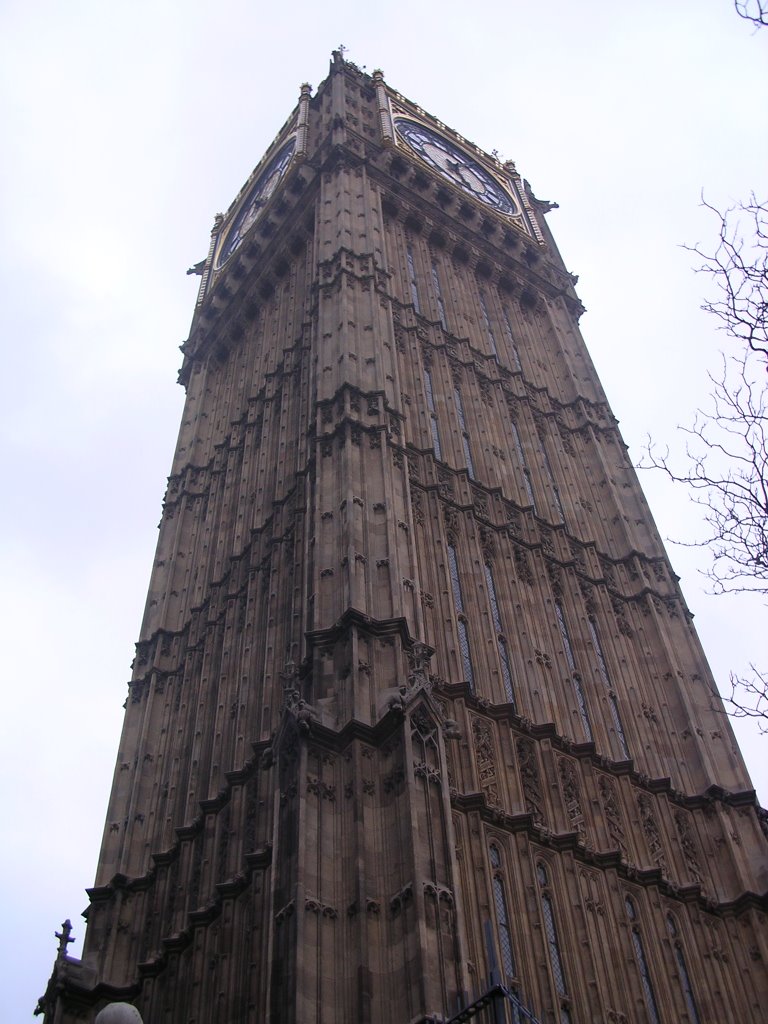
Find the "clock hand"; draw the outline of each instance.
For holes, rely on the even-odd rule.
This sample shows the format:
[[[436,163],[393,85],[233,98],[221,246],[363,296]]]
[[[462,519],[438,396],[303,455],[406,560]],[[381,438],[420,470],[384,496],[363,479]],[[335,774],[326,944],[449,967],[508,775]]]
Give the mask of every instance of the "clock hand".
[[[464,175],[462,166],[459,162],[448,159],[446,162],[448,168],[460,181],[464,187],[470,187],[468,182]]]

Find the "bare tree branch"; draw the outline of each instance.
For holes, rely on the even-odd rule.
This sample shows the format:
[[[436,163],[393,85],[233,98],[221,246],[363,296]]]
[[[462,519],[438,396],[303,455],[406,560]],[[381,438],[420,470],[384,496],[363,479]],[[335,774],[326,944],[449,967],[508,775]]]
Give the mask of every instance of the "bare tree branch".
[[[710,410],[698,410],[692,426],[679,428],[686,438],[685,457],[680,468],[673,465],[668,452],[659,453],[650,441],[639,467],[660,469],[673,481],[689,488],[691,500],[703,508],[707,532],[702,539],[677,543],[710,548],[713,563],[707,573],[714,593],[745,591],[768,593],[768,396],[764,381],[757,379],[755,357],[747,353],[742,357],[724,358],[720,377],[710,376],[713,389]]]
[[[741,18],[750,22],[757,27],[763,27],[768,26],[768,4],[763,0],[734,0],[734,5],[736,12]]]
[[[723,212],[701,200],[718,221],[718,242],[711,253],[700,246],[685,247],[702,261],[695,269],[711,277],[716,296],[701,307],[717,319],[729,340],[719,375],[708,375],[712,388],[707,406],[698,410],[690,426],[679,428],[685,439],[685,454],[672,460],[668,449],[659,454],[650,440],[639,468],[661,469],[673,482],[687,486],[691,500],[702,508],[706,534],[701,539],[678,543],[709,548],[712,563],[706,573],[714,593],[745,592],[768,594],[768,365],[768,206],[751,194],[750,199]],[[761,731],[768,733],[768,674],[752,666],[750,676],[730,675],[731,695],[725,699],[732,717],[759,719]],[[757,10],[765,18],[767,0],[736,3],[737,13]]]
[[[702,205],[717,217],[719,224],[719,241],[713,253],[707,253],[698,245],[684,247],[701,258],[702,264],[694,269],[712,276],[718,297],[702,306],[703,310],[712,314],[720,321],[720,326],[730,338],[751,349],[768,362],[768,210],[765,203],[759,202],[753,192],[748,202],[731,207],[723,213],[702,199]]]
[[[731,695],[724,698],[729,708],[728,713],[731,717],[757,719],[759,723],[759,731],[763,734],[768,734],[768,673],[759,671],[754,665],[749,665],[752,673],[752,678],[739,676],[734,673],[730,675]]]

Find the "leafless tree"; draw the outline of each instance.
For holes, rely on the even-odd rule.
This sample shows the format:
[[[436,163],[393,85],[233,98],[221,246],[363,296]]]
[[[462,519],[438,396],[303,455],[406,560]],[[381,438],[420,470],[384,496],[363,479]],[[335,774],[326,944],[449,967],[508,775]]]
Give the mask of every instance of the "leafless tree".
[[[768,594],[768,206],[752,195],[749,201],[722,212],[704,202],[718,220],[718,240],[711,253],[699,245],[688,248],[702,261],[695,269],[711,276],[715,290],[713,299],[701,307],[715,317],[728,340],[719,374],[709,376],[712,387],[708,405],[698,411],[691,426],[680,428],[685,438],[685,457],[676,462],[650,444],[640,467],[662,469],[672,481],[687,486],[693,501],[702,507],[706,533],[702,538],[689,544],[709,548],[712,563],[707,573],[714,593],[745,592]],[[768,674],[752,666],[752,676],[731,675],[730,709],[735,717],[759,718],[768,732]]]
[[[763,27],[768,26],[768,2],[765,0],[734,0],[735,10],[740,17],[752,23],[758,27]]]
[[[725,696],[729,714],[735,718],[747,718],[757,720],[759,731],[764,734],[768,734],[768,673],[759,671],[755,665],[750,665],[751,677],[744,677],[731,672],[730,681],[731,691],[730,696]]]
[[[708,253],[699,246],[688,247],[703,262],[695,269],[712,277],[716,293],[714,300],[704,304],[703,309],[716,317],[725,333],[739,345],[739,350],[749,349],[768,363],[768,205],[758,201],[753,192],[748,202],[738,204],[722,213],[703,200],[701,204],[717,218],[719,239],[713,252]]]
[[[660,453],[650,444],[642,467],[662,469],[670,479],[687,487],[694,502],[702,507],[706,531],[704,537],[689,544],[709,548],[712,561],[707,574],[715,593],[746,591],[768,593],[768,396],[762,367],[756,367],[754,355],[724,357],[720,376],[710,375],[712,390],[709,407],[698,411],[692,426],[679,428],[686,439],[685,458],[680,469],[674,465],[667,451]]]

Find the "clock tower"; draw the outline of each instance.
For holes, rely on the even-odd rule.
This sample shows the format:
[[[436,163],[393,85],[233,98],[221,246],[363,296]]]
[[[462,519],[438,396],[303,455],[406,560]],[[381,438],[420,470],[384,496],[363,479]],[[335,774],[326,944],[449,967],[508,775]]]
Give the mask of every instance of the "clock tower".
[[[39,1009],[48,1024],[90,1022],[109,1003],[131,1003],[148,1024],[424,1024],[437,1021],[650,1022],[761,1021],[766,1003],[766,827],[680,591],[578,328],[582,308],[533,193],[511,162],[501,164],[392,89],[378,70],[369,76],[337,54],[314,97],[309,87],[226,214],[216,218],[180,375],[187,397],[136,656],[82,961],[61,950]]]

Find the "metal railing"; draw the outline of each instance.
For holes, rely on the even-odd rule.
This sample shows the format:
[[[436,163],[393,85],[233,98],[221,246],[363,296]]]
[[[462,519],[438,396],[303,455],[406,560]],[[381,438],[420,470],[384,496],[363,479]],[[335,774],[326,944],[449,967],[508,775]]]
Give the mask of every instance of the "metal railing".
[[[483,995],[448,1019],[444,1024],[462,1024],[473,1019],[479,1024],[540,1024],[537,1018],[530,1012],[513,992],[498,982],[487,990]]]

